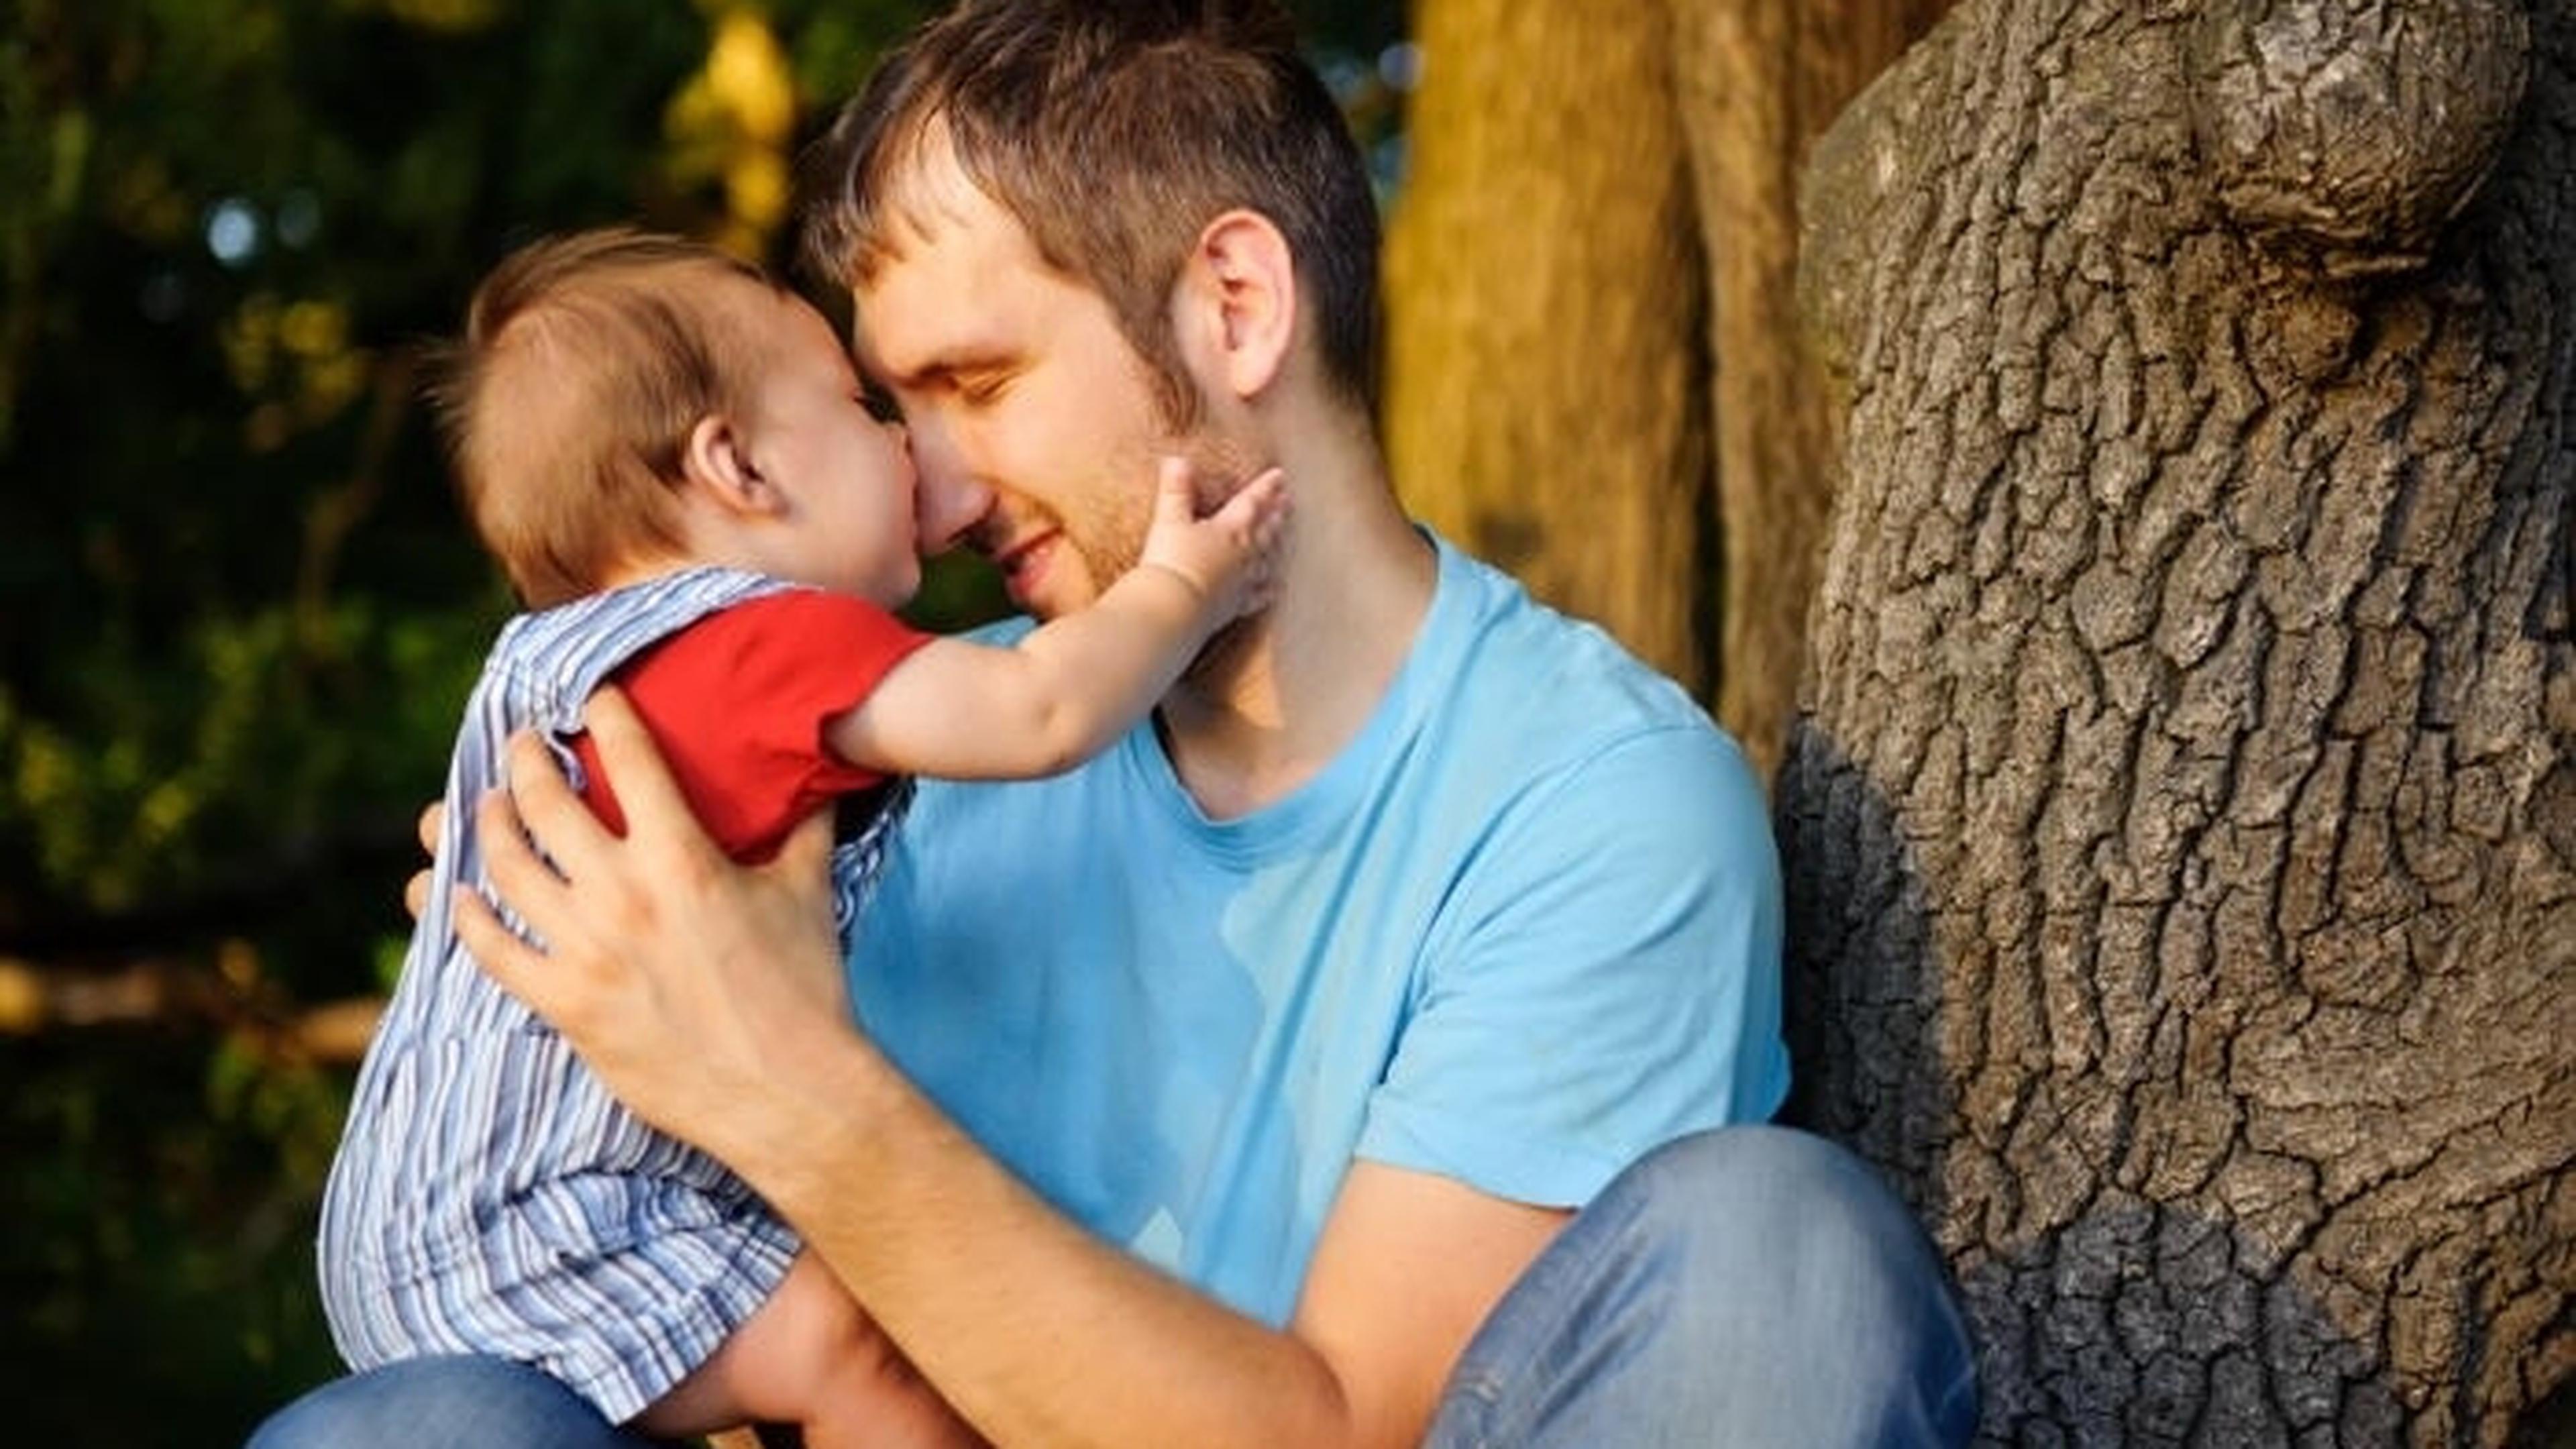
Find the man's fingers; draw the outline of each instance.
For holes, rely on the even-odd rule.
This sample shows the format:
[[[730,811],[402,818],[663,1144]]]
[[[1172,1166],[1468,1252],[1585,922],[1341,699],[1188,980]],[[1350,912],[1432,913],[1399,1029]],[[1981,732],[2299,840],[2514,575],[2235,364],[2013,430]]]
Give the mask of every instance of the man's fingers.
[[[416,820],[416,836],[424,853],[430,856],[433,864],[417,871],[406,880],[402,900],[407,913],[417,922],[424,912],[431,888],[434,867],[445,817],[444,802],[432,800],[419,814]]]
[[[554,753],[536,732],[522,729],[505,743],[504,785],[517,829],[532,837],[561,874],[578,874],[578,865],[614,843],[612,835],[570,785]],[[476,824],[488,854],[494,847],[486,809],[478,806]],[[504,900],[515,906],[519,903],[505,891]]]
[[[478,891],[460,890],[452,894],[451,923],[459,941],[495,982],[538,1014],[553,1019],[553,1003],[544,997],[550,983],[561,984],[559,978],[544,970],[545,957],[507,926]]]
[[[563,877],[531,844],[513,796],[493,790],[475,804],[475,832],[493,892],[523,918],[533,921],[550,913],[562,898],[566,887]],[[476,894],[469,890],[458,890],[457,896]]]
[[[627,821],[629,837],[694,845],[703,852],[714,849],[687,803],[651,735],[621,689],[605,685],[591,696],[585,707],[585,724]],[[551,821],[530,820],[539,827],[539,838],[552,846]]]
[[[1276,537],[1287,505],[1287,493],[1282,469],[1272,467],[1255,476],[1236,491],[1214,515],[1218,521],[1243,531],[1243,535],[1256,548],[1266,549]]]

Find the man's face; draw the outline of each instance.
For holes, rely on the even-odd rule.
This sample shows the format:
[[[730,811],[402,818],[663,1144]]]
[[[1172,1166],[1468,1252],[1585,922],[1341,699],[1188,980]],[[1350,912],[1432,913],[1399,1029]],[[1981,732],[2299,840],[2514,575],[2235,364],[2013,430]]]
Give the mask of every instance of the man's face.
[[[855,290],[854,350],[872,383],[889,393],[904,414],[921,480],[925,548],[961,541],[995,561],[1016,604],[1039,617],[1052,617],[1085,605],[1138,558],[1150,510],[1158,454],[1205,451],[1173,433],[1157,404],[1148,372],[1099,294],[1046,266],[1021,225],[970,183],[942,147],[932,146],[907,181],[908,212],[921,223],[901,236],[901,249]],[[985,497],[991,501],[976,517],[956,517],[947,500]]]

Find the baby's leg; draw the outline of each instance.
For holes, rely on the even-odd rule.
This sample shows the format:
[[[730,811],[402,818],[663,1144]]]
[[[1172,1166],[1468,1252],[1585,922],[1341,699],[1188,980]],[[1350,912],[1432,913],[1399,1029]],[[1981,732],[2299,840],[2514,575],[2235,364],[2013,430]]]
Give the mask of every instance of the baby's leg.
[[[715,1355],[632,1421],[631,1427],[655,1437],[685,1437],[750,1423],[799,1424],[807,1449],[953,1449],[982,1444],[819,1261],[802,1252],[767,1303],[726,1340]]]

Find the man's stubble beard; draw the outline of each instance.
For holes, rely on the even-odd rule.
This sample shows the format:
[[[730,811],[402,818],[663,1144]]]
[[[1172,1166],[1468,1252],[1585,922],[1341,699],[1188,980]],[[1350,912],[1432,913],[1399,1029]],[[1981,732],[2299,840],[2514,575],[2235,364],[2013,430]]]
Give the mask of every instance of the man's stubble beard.
[[[1197,506],[1201,517],[1215,510],[1234,495],[1260,469],[1242,449],[1221,436],[1177,430],[1147,449],[1145,466],[1159,488],[1159,458],[1176,452],[1190,462],[1197,489]],[[1150,490],[1142,495],[1141,506],[1133,506],[1138,495],[1122,493],[1114,516],[1102,518],[1103,528],[1078,537],[1069,526],[1065,533],[1082,559],[1098,592],[1139,562],[1156,495]],[[1256,619],[1244,616],[1228,623],[1213,633],[1183,672],[1183,681],[1202,685],[1232,673],[1257,632]]]
[[[1144,490],[1109,491],[1102,495],[1114,500],[1090,526],[1076,528],[1068,518],[1058,518],[1059,526],[1085,565],[1095,596],[1139,563],[1159,488],[1160,459],[1175,453],[1187,459],[1192,469],[1199,513],[1203,517],[1231,498],[1258,469],[1243,449],[1224,438],[1196,429],[1192,419],[1174,417],[1168,407],[1156,407],[1166,434],[1144,448],[1141,468],[1149,483]],[[1203,418],[1210,408],[1203,397],[1196,412]],[[1239,632],[1232,625],[1217,637]]]

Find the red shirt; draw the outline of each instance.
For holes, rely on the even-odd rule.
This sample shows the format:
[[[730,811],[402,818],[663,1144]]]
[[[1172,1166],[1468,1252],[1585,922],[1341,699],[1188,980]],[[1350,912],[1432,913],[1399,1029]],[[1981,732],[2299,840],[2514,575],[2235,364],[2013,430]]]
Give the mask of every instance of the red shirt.
[[[757,598],[709,615],[639,654],[613,676],[633,701],[702,825],[735,859],[755,861],[770,857],[796,822],[839,796],[881,784],[887,776],[843,761],[823,742],[823,724],[864,701],[893,667],[936,636],[913,629],[880,607],[852,596],[813,589],[794,589]],[[572,741],[588,782],[584,797],[609,828],[623,834],[623,815],[586,733]]]

